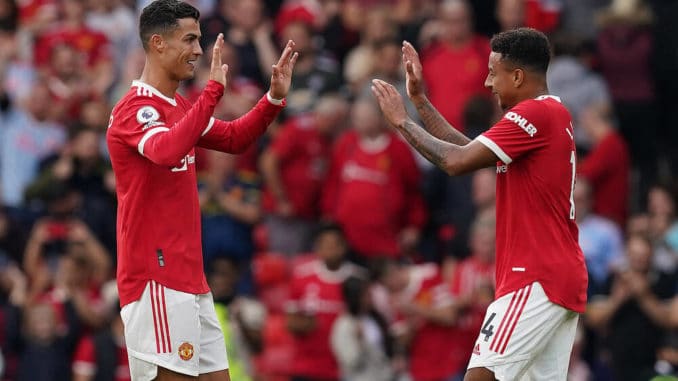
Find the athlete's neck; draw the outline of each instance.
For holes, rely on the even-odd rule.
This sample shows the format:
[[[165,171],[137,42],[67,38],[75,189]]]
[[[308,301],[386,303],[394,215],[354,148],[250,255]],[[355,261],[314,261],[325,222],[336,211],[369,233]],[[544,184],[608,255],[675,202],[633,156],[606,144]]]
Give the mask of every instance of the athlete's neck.
[[[545,83],[541,84],[537,84],[529,85],[525,86],[521,92],[516,95],[515,101],[510,103],[503,106],[503,111],[505,112],[512,108],[519,103],[526,100],[534,99],[540,96],[549,94],[548,88]]]
[[[151,68],[157,66],[152,64],[147,60],[141,75],[140,81],[149,85],[157,89],[160,93],[169,98],[174,98],[179,85],[179,81],[169,79],[165,72],[161,70],[152,70]]]

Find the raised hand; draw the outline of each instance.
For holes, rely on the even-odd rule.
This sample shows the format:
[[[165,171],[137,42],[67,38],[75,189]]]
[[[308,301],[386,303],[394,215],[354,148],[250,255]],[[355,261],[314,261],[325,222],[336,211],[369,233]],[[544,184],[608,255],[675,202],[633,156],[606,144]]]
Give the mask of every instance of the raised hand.
[[[293,69],[298,57],[298,52],[293,52],[295,45],[294,41],[289,40],[285,48],[282,53],[278,62],[272,66],[272,70],[270,92],[271,97],[275,99],[282,99],[286,97],[290,87]]]
[[[217,38],[213,48],[212,60],[209,79],[216,81],[226,86],[227,80],[228,65],[222,63],[222,50],[224,43],[224,38],[223,33],[220,33]]]
[[[393,85],[381,80],[375,79],[372,82],[371,90],[377,99],[383,114],[386,119],[392,126],[396,127],[400,126],[410,118],[407,113],[401,96]]]
[[[406,73],[406,83],[407,93],[411,100],[412,99],[424,95],[423,71],[421,62],[418,54],[414,47],[408,42],[404,40],[402,50],[403,54],[402,58]]]

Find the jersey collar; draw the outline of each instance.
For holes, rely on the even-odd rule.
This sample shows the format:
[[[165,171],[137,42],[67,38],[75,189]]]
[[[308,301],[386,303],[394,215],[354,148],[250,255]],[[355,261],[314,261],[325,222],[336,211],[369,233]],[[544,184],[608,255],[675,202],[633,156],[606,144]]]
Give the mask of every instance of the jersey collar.
[[[540,101],[545,99],[550,98],[560,103],[562,103],[561,98],[557,96],[551,95],[541,95],[534,99],[539,100],[541,100]]]
[[[152,94],[164,100],[174,106],[178,105],[177,104],[176,100],[174,98],[170,98],[164,95],[158,90],[152,86],[139,80],[133,80],[132,85],[132,87],[135,87],[148,90]]]

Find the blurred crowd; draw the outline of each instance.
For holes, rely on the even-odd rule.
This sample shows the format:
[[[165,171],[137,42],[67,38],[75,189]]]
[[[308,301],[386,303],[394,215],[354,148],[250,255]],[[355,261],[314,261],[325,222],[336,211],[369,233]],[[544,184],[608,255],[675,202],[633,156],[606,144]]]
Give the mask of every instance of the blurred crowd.
[[[292,38],[300,54],[284,114],[257,144],[240,156],[200,150],[197,154],[205,268],[225,334],[232,380],[384,381],[393,380],[435,381],[460,380],[494,291],[495,168],[452,179],[428,163],[385,124],[370,92],[370,79],[381,77],[405,92],[400,46],[405,38],[420,51],[429,98],[451,124],[473,138],[502,117],[495,100],[484,87],[491,34],[524,25],[542,30],[550,36],[554,54],[548,74],[549,89],[571,110],[579,155],[575,197],[581,245],[589,268],[589,306],[575,343],[568,380],[641,381],[659,375],[678,376],[678,153],[678,0],[189,0],[201,11],[202,47],[207,53],[219,32],[225,33],[224,62],[229,65],[228,89],[214,116],[233,120],[248,111],[263,94],[281,46]],[[0,379],[11,381],[127,381],[129,377],[115,284],[115,184],[104,140],[111,108],[140,74],[145,58],[137,34],[137,16],[148,0],[0,0]],[[182,86],[181,93],[195,100],[209,77],[209,60],[203,57],[195,78]]]

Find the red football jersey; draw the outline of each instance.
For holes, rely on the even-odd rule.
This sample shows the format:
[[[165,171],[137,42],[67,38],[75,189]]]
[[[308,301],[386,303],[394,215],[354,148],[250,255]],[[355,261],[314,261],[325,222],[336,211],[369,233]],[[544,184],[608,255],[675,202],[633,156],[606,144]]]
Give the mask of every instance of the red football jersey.
[[[399,326],[404,323],[416,328],[408,348],[410,372],[414,381],[430,381],[447,379],[463,367],[461,363],[452,360],[453,348],[450,344],[456,340],[455,330],[453,326],[445,326],[425,320],[411,320],[407,323],[408,318],[398,313],[394,324],[392,328],[396,331],[400,330]],[[394,302],[405,303],[411,303],[427,309],[442,308],[454,303],[449,291],[449,286],[444,283],[438,265],[431,263],[409,266],[409,282],[403,291],[395,295]]]
[[[317,130],[314,116],[301,116],[287,122],[271,142],[270,149],[278,158],[280,165],[280,176],[288,198],[294,209],[296,216],[308,219],[318,218],[320,193],[330,160],[331,139],[320,134]],[[276,211],[276,201],[270,190],[266,189],[264,196],[264,207],[269,211]]]
[[[312,332],[294,338],[295,349],[294,362],[292,366],[292,373],[296,376],[302,376],[315,379],[330,380],[339,379],[339,373],[338,366],[330,346],[330,337],[332,326],[337,317],[344,311],[344,302],[342,294],[342,283],[351,276],[365,276],[364,270],[350,263],[343,264],[341,268],[335,271],[328,270],[325,264],[319,260],[315,259],[296,267],[290,287],[290,298],[287,302],[286,309],[288,313],[295,313],[299,312],[315,316],[316,326]]]
[[[583,255],[578,243],[578,230],[575,220],[573,193],[575,181],[576,152],[570,114],[556,96],[541,96],[535,99],[522,101],[506,113],[501,120],[476,139],[495,153],[500,160],[497,164],[496,207],[497,228],[496,249],[496,298],[539,280],[551,302],[583,314],[586,304],[587,272]]]
[[[118,265],[117,280],[121,306],[139,299],[147,282],[153,280],[171,289],[193,294],[207,293],[209,289],[204,275],[200,233],[201,229],[195,165],[195,146],[240,154],[256,140],[280,111],[283,105],[274,105],[264,96],[252,110],[237,120],[226,122],[212,118],[213,110],[223,93],[223,85],[210,80],[194,105],[178,94],[173,98],[168,98],[149,85],[135,80],[131,89],[113,109],[107,133],[107,142],[116,179],[116,191],[118,199],[117,244]]]
[[[383,256],[398,257],[400,253],[398,237],[403,228],[410,227],[422,228],[426,220],[426,212],[419,188],[420,174],[408,145],[392,132],[386,133],[376,141],[368,143],[362,142],[356,131],[348,131],[336,143],[322,198],[322,207],[325,214],[340,223],[352,248],[362,256]]]

